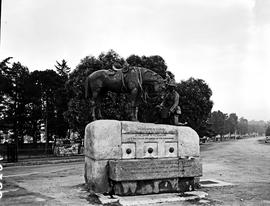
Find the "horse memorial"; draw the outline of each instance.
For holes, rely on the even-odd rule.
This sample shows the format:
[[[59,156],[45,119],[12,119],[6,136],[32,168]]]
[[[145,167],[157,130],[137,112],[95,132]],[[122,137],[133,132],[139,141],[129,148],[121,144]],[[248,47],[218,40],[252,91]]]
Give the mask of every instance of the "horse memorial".
[[[99,193],[107,193],[121,195],[133,195],[148,194],[170,192],[183,192],[193,190],[195,183],[195,177],[200,177],[202,174],[202,166],[199,157],[199,138],[196,132],[190,128],[185,126],[177,126],[124,121],[108,120],[98,120],[88,124],[85,130],[85,181],[92,191]]]
[[[85,97],[91,97],[90,102],[92,106],[91,114],[94,121],[86,126],[84,143],[85,151],[85,180],[90,189],[95,192],[122,195],[136,195],[169,192],[182,192],[194,190],[195,184],[195,178],[202,176],[202,167],[199,157],[199,138],[196,132],[189,127],[137,122],[138,103],[141,97],[145,95],[145,86],[152,85],[153,91],[163,95],[166,88],[166,80],[156,73],[151,70],[140,67],[126,67],[118,70],[100,70],[93,73],[86,78],[85,91]],[[96,111],[101,119],[102,117],[98,105],[99,97],[102,91],[109,91],[121,93],[129,93],[131,97],[131,120],[134,122],[111,120],[96,120]],[[178,101],[171,101],[172,104],[178,105]]]

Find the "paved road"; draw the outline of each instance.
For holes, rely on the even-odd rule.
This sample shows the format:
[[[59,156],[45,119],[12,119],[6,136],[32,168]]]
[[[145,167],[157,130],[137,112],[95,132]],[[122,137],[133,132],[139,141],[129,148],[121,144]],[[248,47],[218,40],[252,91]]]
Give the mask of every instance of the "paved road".
[[[230,141],[219,143],[208,143],[201,146],[201,154],[203,162],[203,178],[220,180],[235,184],[232,186],[203,188],[199,189],[209,194],[208,198],[203,201],[168,203],[161,205],[258,205],[270,205],[270,144],[265,144],[261,138],[253,138],[249,139]],[[0,205],[90,205],[91,200],[83,185],[84,181],[83,172],[84,174],[84,165],[81,161],[77,163],[71,163],[18,167],[12,167],[4,168],[3,175],[3,197],[0,201]]]

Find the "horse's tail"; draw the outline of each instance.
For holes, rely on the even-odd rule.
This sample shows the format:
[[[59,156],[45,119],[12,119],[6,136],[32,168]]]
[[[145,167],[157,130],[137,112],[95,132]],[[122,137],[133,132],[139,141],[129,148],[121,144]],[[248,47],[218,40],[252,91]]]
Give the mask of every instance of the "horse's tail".
[[[88,76],[85,81],[85,99],[89,98],[87,97],[92,97],[90,96],[91,92],[91,89],[89,83],[90,80]]]

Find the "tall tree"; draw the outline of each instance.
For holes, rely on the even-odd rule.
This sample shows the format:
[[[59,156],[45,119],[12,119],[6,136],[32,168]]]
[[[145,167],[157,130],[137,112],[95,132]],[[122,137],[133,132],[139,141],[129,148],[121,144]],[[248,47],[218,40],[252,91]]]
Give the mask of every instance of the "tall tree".
[[[132,66],[144,67],[148,69],[150,69],[157,73],[164,78],[166,78],[166,74],[167,66],[164,59],[160,56],[159,55],[147,56],[142,56],[142,57],[132,54],[134,55],[130,55],[126,60],[127,63]]]
[[[227,118],[227,114],[225,114],[219,110],[217,111],[215,111],[211,113],[210,121],[212,128],[212,129],[215,133],[220,135],[221,137],[221,141],[222,139],[224,134],[226,133],[225,122]]]
[[[137,55],[133,55],[135,54],[131,55],[126,59],[126,61],[130,66],[144,67],[143,66],[143,62],[141,57]]]
[[[89,102],[85,98],[85,88],[84,84],[85,84],[86,77],[95,71],[102,69],[102,62],[93,56],[88,56],[81,60],[80,64],[72,71],[66,85],[67,92],[69,100],[68,104],[68,108],[64,115],[68,123],[70,128],[74,131],[78,131],[82,139],[84,135],[84,129],[87,123],[91,120],[90,107]]]
[[[0,117],[1,121],[5,123],[0,125],[4,126],[8,126],[7,129],[10,129],[13,133],[13,137],[18,148],[19,141],[23,143],[23,137],[25,134],[25,124],[27,117],[27,106],[29,102],[29,97],[27,94],[27,90],[25,86],[27,82],[29,77],[29,73],[28,68],[24,66],[19,62],[11,64],[8,61],[12,58],[8,58],[0,63],[1,67],[0,74],[3,81],[1,85],[1,101],[0,105],[2,106]]]
[[[56,63],[55,67],[57,71],[57,72],[60,76],[64,78],[64,80],[65,82],[68,78],[69,74],[71,70],[71,69],[67,64],[67,62],[63,59],[60,64],[57,60]]]
[[[5,114],[8,108],[7,106],[7,102],[9,99],[8,97],[13,85],[9,78],[8,72],[10,69],[10,62],[9,62],[12,57],[9,57],[0,62],[0,113],[0,125],[3,131],[4,127],[4,124],[3,119],[5,118]]]
[[[57,135],[59,137],[65,137],[68,127],[67,123],[65,122],[63,117],[63,113],[67,108],[67,99],[63,102],[65,98],[66,94],[62,93],[64,86],[64,81],[62,77],[53,70],[45,70],[43,71],[35,71],[31,73],[31,78],[32,86],[35,97],[32,99],[31,106],[32,111],[37,111],[31,113],[31,118],[35,123],[31,124],[33,125],[32,135],[35,134],[36,130],[34,130],[39,128],[41,123],[45,124],[45,127],[47,132],[46,141],[47,146],[50,139],[51,140],[53,135]]]
[[[270,125],[268,125],[265,131],[265,136],[270,136]]]
[[[167,66],[164,59],[161,56],[157,55],[152,55],[154,56],[145,57],[147,56],[142,56],[143,67],[150,69],[157,73],[164,78],[166,78],[166,74]]]
[[[110,50],[106,53],[101,53],[98,58],[98,59],[102,65],[102,69],[107,69],[105,70],[111,69],[113,65],[117,65],[122,66],[125,64],[125,60],[118,54],[113,50]]]
[[[64,117],[64,112],[68,110],[68,93],[66,87],[69,76],[71,69],[68,65],[64,58],[60,64],[58,61],[56,61],[57,65],[55,65],[57,72],[60,76],[60,79],[59,86],[56,90],[56,94],[57,96],[56,100],[57,116],[57,136],[62,138],[66,136],[66,132],[68,128],[68,124]]]
[[[238,123],[238,115],[237,117],[236,113],[231,113],[227,119],[226,118],[225,125],[226,129],[225,130],[227,133],[228,131],[230,135],[236,132],[237,127]]]
[[[239,134],[244,135],[248,133],[248,120],[243,117],[242,116],[239,120],[238,125],[238,130]]]
[[[208,134],[211,131],[208,131],[208,125],[207,121],[210,115],[213,104],[211,100],[212,92],[211,90],[205,81],[201,79],[190,78],[186,81],[181,81],[177,86],[177,90],[180,96],[179,106],[180,105],[182,112],[180,116],[181,122],[188,122],[188,125],[192,127],[199,135],[201,137]]]
[[[262,121],[258,121],[252,120],[250,121],[248,121],[248,133],[253,134],[264,135],[267,125],[267,123],[266,122],[261,120]]]

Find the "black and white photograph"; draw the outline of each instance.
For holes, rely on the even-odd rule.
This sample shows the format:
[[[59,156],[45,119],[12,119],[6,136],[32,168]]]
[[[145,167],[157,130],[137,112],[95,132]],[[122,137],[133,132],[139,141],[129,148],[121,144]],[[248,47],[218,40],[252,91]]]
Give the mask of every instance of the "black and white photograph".
[[[270,206],[270,18],[270,0],[0,0],[0,206],[7,206],[68,206],[224,206]]]

